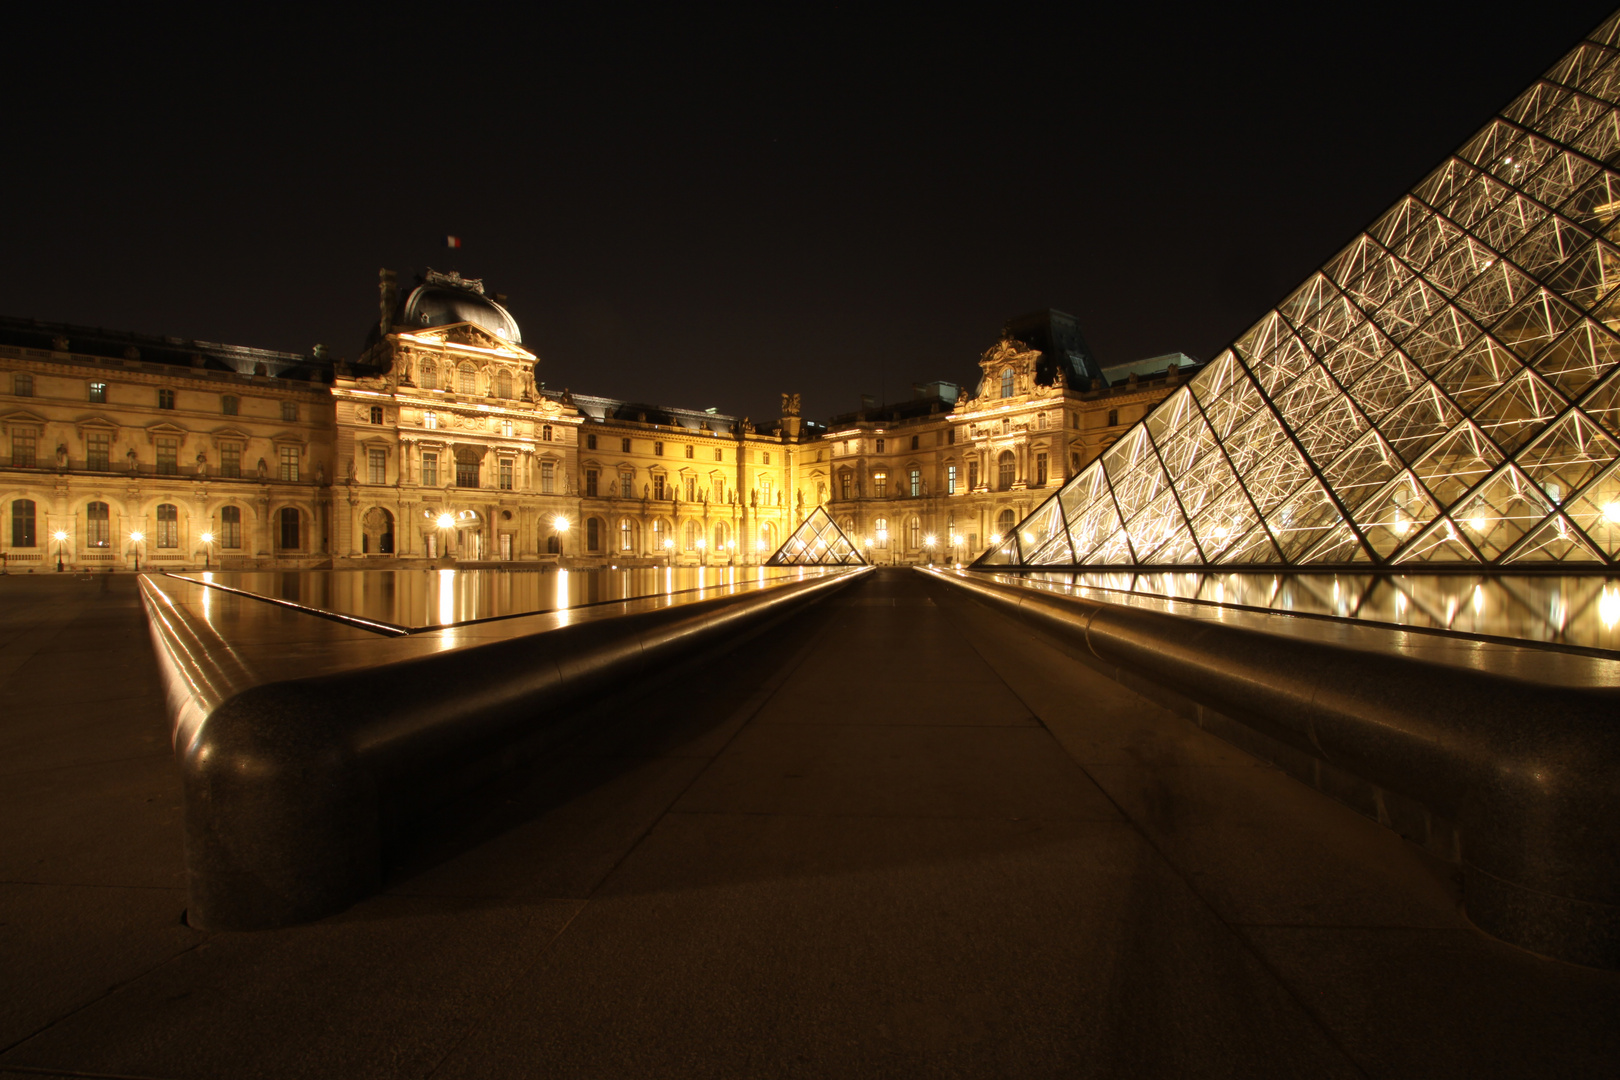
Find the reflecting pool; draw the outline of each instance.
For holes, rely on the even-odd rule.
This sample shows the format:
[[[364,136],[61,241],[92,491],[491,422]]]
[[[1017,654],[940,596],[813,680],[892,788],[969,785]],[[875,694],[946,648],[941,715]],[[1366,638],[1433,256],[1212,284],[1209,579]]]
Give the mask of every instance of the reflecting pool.
[[[730,567],[698,567],[568,570],[549,567],[517,570],[458,569],[190,572],[171,576],[397,629],[422,630],[617,601],[805,577],[804,568]]]
[[[1381,625],[1620,652],[1620,579],[1596,575],[1316,574],[1069,572],[1022,573],[1020,580],[1064,591],[1137,594],[1252,610],[1354,620]]]

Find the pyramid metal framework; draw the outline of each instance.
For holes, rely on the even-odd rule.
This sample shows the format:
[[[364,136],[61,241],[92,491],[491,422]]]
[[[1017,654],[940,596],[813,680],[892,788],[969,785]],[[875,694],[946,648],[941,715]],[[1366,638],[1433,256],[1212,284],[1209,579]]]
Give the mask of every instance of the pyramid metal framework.
[[[788,537],[784,543],[766,562],[767,566],[865,565],[867,561],[856,546],[833,521],[822,508],[817,507]]]
[[[1618,11],[1362,234],[977,561],[976,566],[1369,566],[1446,564],[1612,566],[1620,552],[1620,180],[1620,20]]]

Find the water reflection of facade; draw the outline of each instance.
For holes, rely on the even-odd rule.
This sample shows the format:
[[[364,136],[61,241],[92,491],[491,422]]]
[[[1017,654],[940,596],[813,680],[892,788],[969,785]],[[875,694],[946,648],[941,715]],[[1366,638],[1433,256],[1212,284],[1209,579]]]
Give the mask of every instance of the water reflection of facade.
[[[537,358],[502,300],[476,280],[430,272],[406,292],[386,270],[381,276],[379,319],[355,362],[333,361],[321,349],[302,355],[13,319],[0,320],[0,551],[9,570],[69,567],[308,567],[408,560],[646,565],[744,565],[763,561],[812,510],[822,505],[877,562],[971,559],[1185,379],[1189,360],[1179,354],[1115,370],[1098,368],[1071,317],[1050,311],[1015,321],[980,359],[979,385],[969,394],[946,382],[928,383],[903,403],[871,402],[825,426],[801,419],[798,395],[783,394],[781,416],[760,423],[712,411],[649,405],[548,389],[536,379]]]

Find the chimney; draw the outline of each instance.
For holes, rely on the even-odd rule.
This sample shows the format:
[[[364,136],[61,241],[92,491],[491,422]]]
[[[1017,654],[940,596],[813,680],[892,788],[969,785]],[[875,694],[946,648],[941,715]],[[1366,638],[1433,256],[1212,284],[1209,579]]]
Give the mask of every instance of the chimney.
[[[398,300],[398,293],[395,272],[385,268],[379,270],[380,316],[379,324],[380,334],[385,335],[391,330],[393,317]]]

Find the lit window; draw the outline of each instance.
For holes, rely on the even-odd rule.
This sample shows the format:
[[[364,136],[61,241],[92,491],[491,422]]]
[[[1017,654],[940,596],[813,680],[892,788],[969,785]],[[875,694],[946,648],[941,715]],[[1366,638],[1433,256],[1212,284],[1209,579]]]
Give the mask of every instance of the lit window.
[[[908,482],[910,497],[916,498],[922,496],[922,487],[921,472],[920,468],[911,468],[908,474]]]
[[[876,472],[872,474],[873,486],[873,495],[877,498],[883,498],[887,497],[887,475],[883,472]]]
[[[284,422],[296,422],[299,418],[299,407],[297,402],[293,401],[283,401],[281,404],[281,417]]]
[[[31,548],[36,546],[36,504],[32,499],[20,499],[12,501],[12,548]]]
[[[438,425],[436,412],[430,411],[424,411],[422,418],[424,427],[428,429],[436,429]]]
[[[688,551],[696,550],[699,536],[699,527],[696,521],[687,521],[684,532],[684,549]]]
[[[422,453],[421,482],[423,486],[432,487],[437,487],[439,483],[438,472],[438,455],[435,451]]]
[[[159,548],[179,548],[179,535],[177,507],[173,504],[160,504],[156,509],[156,530],[155,545]]]
[[[957,476],[957,466],[953,465],[948,465],[946,472],[946,495],[954,495],[956,492]]]
[[[220,544],[222,548],[231,549],[239,549],[241,545],[241,509],[234,506],[226,506],[221,509],[220,516]]]
[[[292,446],[284,446],[279,449],[280,473],[280,479],[284,481],[295,482],[299,479],[299,448]]]
[[[621,519],[619,524],[620,552],[631,552],[634,548],[634,526],[630,519]]]
[[[1005,398],[1013,397],[1014,387],[1014,373],[1013,368],[1009,367],[1002,370],[1001,377],[1001,390],[1000,397]]]
[[[542,441],[553,442],[553,431],[551,425],[543,425],[542,430]]]
[[[1041,412],[1037,417],[1037,428],[1044,431],[1047,427],[1047,414]]]
[[[511,438],[514,431],[513,422],[510,420],[503,420],[501,423],[501,430],[503,437]]]
[[[88,401],[95,403],[106,403],[106,398],[107,384],[103,382],[91,382],[89,385],[89,394]]]
[[[772,481],[768,478],[762,478],[760,482],[761,504],[769,507],[772,503],[773,489]]]
[[[840,474],[840,498],[847,501],[851,498],[852,486],[852,477],[850,473],[847,472]]]
[[[107,503],[95,501],[86,505],[86,546],[94,548],[105,548],[110,546],[110,510]]]
[[[918,549],[921,545],[921,527],[919,518],[912,517],[908,520],[907,529],[907,547],[911,549]]]
[[[221,461],[220,475],[229,478],[239,478],[241,474],[241,458],[242,448],[240,444],[226,443],[220,445]]]
[[[882,548],[888,547],[888,524],[887,519],[881,517],[874,520],[874,534],[875,546]]]
[[[654,553],[666,551],[666,542],[670,539],[668,535],[669,529],[667,522],[661,519],[656,519],[653,524]]]
[[[110,467],[111,435],[104,432],[91,432],[86,437],[86,468],[93,471],[107,471]]]
[[[171,410],[175,408],[175,392],[171,389],[159,389],[157,395],[157,408],[162,409]]]
[[[377,485],[386,484],[386,451],[379,448],[372,448],[367,450],[368,474],[368,483]]]
[[[156,471],[158,475],[176,475],[178,471],[178,458],[179,440],[174,438],[157,438],[156,443]]]
[[[514,460],[509,458],[499,458],[498,478],[499,488],[503,490],[513,490],[514,484]]]

